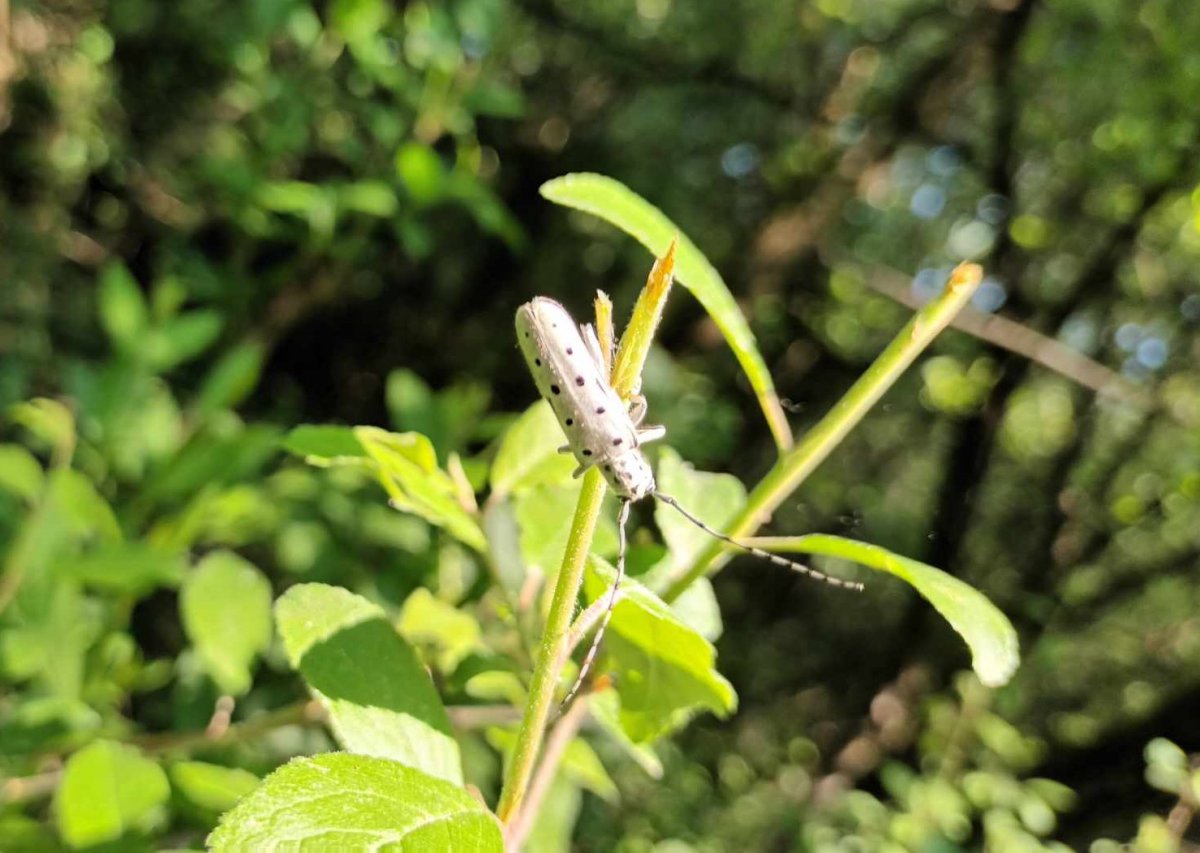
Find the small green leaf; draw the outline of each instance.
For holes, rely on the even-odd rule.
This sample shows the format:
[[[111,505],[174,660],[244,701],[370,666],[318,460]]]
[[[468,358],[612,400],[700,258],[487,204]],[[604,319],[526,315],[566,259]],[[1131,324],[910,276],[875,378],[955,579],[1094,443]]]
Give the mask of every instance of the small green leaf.
[[[290,589],[276,602],[276,620],[290,661],[328,711],[332,728],[342,746],[354,753],[390,758],[456,784],[462,781],[459,749],[451,736],[448,716],[428,675],[411,648],[392,627],[379,607],[345,590],[320,584],[301,584]]]
[[[608,690],[592,695],[589,704],[589,713],[598,726],[631,758],[653,779],[662,779],[664,770],[661,760],[651,745],[633,741],[620,723],[620,702],[616,690]]]
[[[348,427],[307,425],[294,427],[283,439],[282,446],[288,452],[311,459],[327,459],[365,457],[366,453],[356,436],[353,429]]]
[[[170,320],[147,335],[144,345],[151,365],[157,370],[165,371],[194,358],[211,346],[220,335],[224,322],[222,314],[214,310],[195,310]]]
[[[422,207],[430,205],[440,200],[446,192],[446,170],[437,154],[428,146],[415,142],[409,142],[402,146],[396,156],[396,170],[408,193],[410,199],[418,206]]]
[[[895,575],[908,583],[930,602],[966,642],[972,653],[972,666],[980,681],[987,686],[997,687],[1009,682],[1019,663],[1018,639],[1014,628],[1004,614],[981,593],[964,582],[932,566],[898,555],[878,546],[826,534],[813,534],[796,537],[770,537],[753,540],[754,544],[766,549],[828,555],[856,562],[868,567]]]
[[[780,405],[768,368],[759,352],[753,333],[721,276],[694,243],[663,213],[623,184],[609,177],[593,173],[574,173],[543,183],[540,192],[549,201],[595,215],[621,229],[641,243],[657,257],[664,255],[673,237],[678,239],[675,275],[678,281],[690,290],[718,326],[739,362],[757,396],[778,445],[785,448],[791,444],[790,428]]]
[[[246,770],[197,761],[181,761],[173,764],[169,769],[169,777],[174,788],[190,803],[210,813],[220,814],[234,807],[238,801],[258,787],[260,781],[258,777]]]
[[[430,645],[436,649],[438,670],[447,674],[453,673],[461,661],[480,645],[482,633],[479,623],[474,617],[437,598],[426,588],[420,587],[411,593],[404,603],[396,628],[409,642],[419,646]]]
[[[692,513],[715,530],[723,530],[729,521],[746,505],[747,493],[742,483],[733,475],[697,471],[668,446],[661,449],[656,479],[662,492],[678,499]],[[656,501],[655,518],[668,548],[668,560],[640,580],[652,588],[657,588],[659,581],[668,581],[686,569],[713,541],[711,535],[695,526],[672,507]]]
[[[241,695],[250,688],[252,680],[251,667],[255,659],[269,644],[271,636],[271,588],[269,582],[253,565],[231,552],[218,551],[208,555],[186,577],[180,595],[180,608],[184,627],[207,671],[222,691],[231,695]]]
[[[136,598],[159,586],[176,586],[183,579],[186,568],[186,561],[181,553],[161,550],[144,543],[132,542],[112,546],[78,557],[69,558],[58,567],[65,576],[74,577],[90,587],[129,595]]]
[[[26,429],[38,440],[51,448],[56,453],[65,455],[75,444],[75,429],[74,418],[69,408],[59,401],[48,398],[36,398],[25,402],[15,404],[8,410],[12,420]]]
[[[715,669],[716,652],[711,644],[686,624],[646,587],[629,579],[622,582],[623,595],[615,607],[605,640],[606,650],[614,664],[617,675],[616,688],[621,700],[620,724],[632,740],[638,743],[650,741],[681,726],[700,709],[708,709],[723,717],[733,711],[737,700],[733,688]],[[589,602],[608,593],[615,578],[615,570],[592,557],[585,580],[585,588]]]
[[[264,347],[256,342],[247,342],[235,347],[222,355],[205,378],[197,395],[196,408],[201,414],[210,415],[224,409],[233,408],[246,398],[257,384],[263,364]]]
[[[80,538],[93,538],[101,542],[114,543],[122,541],[123,537],[118,521],[111,507],[89,479],[82,473],[74,469],[62,468],[51,471],[49,477],[49,497],[70,527],[72,534]]]
[[[33,502],[42,491],[44,479],[43,469],[35,457],[23,446],[15,444],[0,444],[0,490],[6,491],[28,502]]]
[[[563,484],[568,482],[577,462],[571,454],[558,453],[557,448],[565,443],[565,438],[550,406],[545,400],[540,400],[522,414],[518,420],[507,430],[502,440],[490,473],[490,483],[494,494],[504,495],[542,484]]]
[[[418,432],[432,439],[442,431],[436,397],[426,382],[413,371],[401,368],[391,371],[388,375],[385,387],[385,399],[392,424],[400,431]]]
[[[143,831],[152,828],[161,818],[170,793],[167,777],[156,763],[144,757],[135,748],[109,741],[99,740],[75,753],[67,762],[55,799],[55,809],[59,831],[64,840],[73,847],[80,848],[118,839],[128,831]]]
[[[381,218],[392,218],[398,209],[398,202],[395,191],[390,185],[381,181],[360,181],[340,187],[338,194],[338,202],[345,209]]]
[[[520,547],[526,565],[539,567],[544,576],[550,576],[559,570],[566,549],[574,509],[582,487],[582,480],[574,480],[559,486],[543,485],[525,490],[515,499],[515,514],[520,531]],[[601,555],[614,553],[617,545],[617,531],[613,521],[606,513],[599,518],[591,550]]]
[[[208,838],[208,846],[215,851],[271,850],[276,851],[378,849],[413,851],[453,850],[457,853],[501,853],[503,845],[498,821],[464,789],[393,761],[374,757],[334,753],[294,760],[267,777],[261,786],[222,818],[220,825]]]
[[[395,508],[416,514],[433,524],[444,528],[461,542],[481,552],[486,551],[486,542],[479,524],[463,507],[458,500],[453,480],[437,466],[436,454],[428,438],[418,433],[391,433],[372,427],[357,427],[354,433],[361,445],[378,466],[378,477]]]
[[[101,324],[115,345],[124,350],[135,350],[148,322],[148,310],[143,292],[125,266],[116,261],[105,266],[100,275],[98,294],[98,311]]]

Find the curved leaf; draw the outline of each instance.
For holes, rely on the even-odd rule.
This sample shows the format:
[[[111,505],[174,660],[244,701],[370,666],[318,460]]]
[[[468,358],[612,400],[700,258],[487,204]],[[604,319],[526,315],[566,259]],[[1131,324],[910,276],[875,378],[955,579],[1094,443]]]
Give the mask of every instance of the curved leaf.
[[[1018,639],[1014,627],[1000,610],[980,592],[964,582],[932,566],[898,555],[878,546],[824,534],[793,537],[768,537],[748,540],[763,549],[827,555],[853,561],[874,569],[887,572],[907,582],[932,604],[966,642],[972,653],[972,665],[981,682],[994,688],[1009,682],[1019,663]]]
[[[595,173],[572,173],[547,182],[540,187],[541,194],[552,202],[593,214],[618,227],[640,242],[658,258],[665,254],[673,237],[678,239],[675,277],[690,290],[717,324],[750,382],[778,446],[782,449],[792,446],[791,432],[770,375],[750,328],[721,276],[698,248],[665,214],[615,179]]]
[[[313,758],[297,758],[275,772],[225,816],[207,841],[213,851],[279,851],[364,849],[379,850],[452,850],[458,853],[501,853],[503,846],[499,825],[493,816],[462,788],[387,759],[333,752]]]
[[[117,839],[129,831],[148,829],[164,816],[163,808],[169,799],[170,791],[166,775],[155,762],[143,756],[136,748],[101,739],[75,753],[67,762],[55,799],[55,810],[60,834],[72,847],[85,847]]]
[[[459,749],[450,734],[449,719],[428,674],[409,645],[399,635],[378,606],[346,590],[321,584],[302,584],[289,589],[275,604],[276,619],[290,664],[297,669],[329,713],[330,723],[340,744],[350,752],[389,758],[451,782],[462,783]]]
[[[621,701],[619,717],[621,727],[635,743],[643,743],[653,740],[683,725],[700,709],[708,709],[722,717],[736,709],[737,699],[732,686],[715,669],[716,651],[712,645],[684,622],[650,590],[635,581],[626,579],[622,584],[623,595],[615,607],[605,638],[605,649],[616,667],[616,689]],[[593,557],[584,581],[589,602],[607,594],[615,578],[615,570]]]
[[[548,402],[541,399],[522,414],[505,433],[490,472],[490,482],[494,495],[502,495],[542,484],[567,483],[576,464],[572,455],[558,453],[557,448],[565,442],[564,434]]]
[[[180,595],[180,607],[183,624],[206,670],[224,693],[240,696],[251,687],[251,666],[258,655],[266,649],[271,639],[271,585],[256,567],[232,552],[217,551],[208,555],[184,580]]]

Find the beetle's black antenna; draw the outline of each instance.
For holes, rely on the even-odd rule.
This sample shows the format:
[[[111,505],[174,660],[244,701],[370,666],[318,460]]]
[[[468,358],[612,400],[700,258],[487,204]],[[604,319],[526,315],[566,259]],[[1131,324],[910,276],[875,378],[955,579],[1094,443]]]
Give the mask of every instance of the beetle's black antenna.
[[[827,575],[799,562],[788,559],[756,547],[742,543],[712,528],[679,504],[674,498],[656,490],[652,496],[672,507],[683,516],[704,531],[724,542],[760,558],[768,560],[776,564],[799,572],[817,580],[839,587],[861,591],[865,587],[862,583],[844,580]]]
[[[581,665],[578,676],[561,704],[560,708],[568,707],[583,683],[597,654],[614,609],[619,588],[624,575],[626,550],[626,527],[630,512],[631,501],[622,499],[617,521],[619,542],[617,562],[617,574],[610,593],[608,603],[602,620],[598,628],[592,643]]]

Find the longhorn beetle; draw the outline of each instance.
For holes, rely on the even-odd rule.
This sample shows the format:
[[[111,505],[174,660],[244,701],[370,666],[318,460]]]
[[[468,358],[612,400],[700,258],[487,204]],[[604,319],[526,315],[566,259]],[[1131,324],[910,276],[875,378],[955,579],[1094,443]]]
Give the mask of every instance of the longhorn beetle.
[[[637,395],[627,406],[612,385],[600,345],[592,325],[580,327],[558,301],[538,296],[518,309],[515,322],[518,342],[540,394],[548,401],[568,441],[559,451],[573,453],[578,463],[573,476],[581,476],[589,467],[599,466],[606,482],[621,501],[618,517],[619,541],[616,579],[609,594],[607,609],[575,681],[562,704],[569,705],[587,675],[611,617],[624,571],[626,544],[625,530],[632,502],[651,496],[670,506],[706,533],[756,556],[839,587],[861,590],[863,585],[831,577],[805,565],[736,541],[707,525],[671,497],[657,490],[653,472],[641,446],[665,436],[665,426],[642,426],[647,407],[644,399]]]

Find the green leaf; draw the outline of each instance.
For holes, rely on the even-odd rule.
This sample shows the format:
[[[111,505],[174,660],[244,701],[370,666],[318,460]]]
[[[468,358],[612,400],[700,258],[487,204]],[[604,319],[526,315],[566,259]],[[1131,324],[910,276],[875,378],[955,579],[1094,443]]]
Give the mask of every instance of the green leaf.
[[[159,586],[176,586],[183,579],[187,563],[181,553],[161,550],[145,543],[132,542],[112,546],[81,556],[67,559],[58,568],[63,575],[73,577],[94,588],[127,594],[136,598]]]
[[[582,485],[582,480],[574,480],[560,486],[543,485],[526,490],[515,499],[515,513],[520,531],[520,546],[526,565],[539,567],[545,576],[551,576],[560,569],[570,532],[571,523]],[[592,544],[592,553],[614,554],[617,544],[617,530],[612,519],[606,514],[600,516]]]
[[[428,438],[418,433],[391,433],[372,427],[357,427],[354,433],[361,445],[378,466],[378,477],[388,494],[391,504],[398,509],[416,514],[433,524],[444,528],[460,541],[480,552],[486,551],[486,542],[479,524],[463,507],[458,500],[454,483],[450,476],[437,467],[436,454]]]
[[[721,276],[694,243],[664,214],[644,199],[616,180],[596,173],[573,173],[545,182],[539,190],[549,201],[596,215],[614,225],[636,239],[657,257],[664,255],[673,237],[678,239],[675,274],[677,280],[691,291],[715,322],[733,351],[754,390],[778,444],[790,446],[790,430],[779,403],[772,379],[748,324]]]
[[[1004,614],[981,593],[964,582],[932,566],[898,555],[878,546],[824,534],[812,534],[798,537],[772,537],[753,540],[756,545],[772,550],[828,555],[856,562],[868,567],[895,575],[911,585],[934,606],[966,642],[972,653],[972,666],[980,681],[993,688],[1009,682],[1019,663],[1018,639],[1014,628]]]
[[[616,690],[608,690],[592,695],[589,704],[589,713],[597,725],[631,758],[653,779],[662,779],[664,770],[661,760],[651,745],[633,741],[622,726],[620,720],[620,702]]]
[[[260,781],[258,777],[246,770],[197,761],[183,761],[172,764],[168,771],[172,785],[189,802],[203,810],[215,814],[220,814],[234,807],[238,801],[258,787]]]
[[[404,851],[454,851],[458,853],[501,853],[503,847],[499,824],[481,804],[460,787],[387,759],[332,752],[312,758],[298,758],[268,776],[261,786],[224,817],[206,842],[215,851],[387,850]]]
[[[490,471],[490,483],[494,494],[501,496],[543,484],[566,484],[577,463],[572,455],[558,453],[556,449],[565,443],[565,438],[551,407],[545,400],[540,400],[522,414],[505,433]]]
[[[162,810],[170,795],[168,780],[160,767],[131,746],[100,740],[75,753],[67,762],[55,799],[55,810],[59,832],[65,841],[73,847],[80,848],[118,839],[128,831],[144,831],[150,829],[164,816]]]
[[[448,716],[427,673],[409,645],[403,640],[376,605],[345,590],[320,584],[302,584],[288,590],[276,603],[276,618],[289,660],[328,711],[331,726],[341,746],[355,753],[390,758],[456,784],[462,781],[460,757],[457,745],[451,736]]]
[[[101,542],[114,543],[122,541],[123,536],[117,519],[109,504],[85,475],[75,469],[61,468],[51,471],[49,478],[49,497],[68,524],[73,535],[82,539],[93,538]]]
[[[220,312],[213,310],[195,310],[168,321],[147,335],[144,344],[150,364],[157,370],[166,371],[199,355],[215,342],[222,330],[224,319]]]
[[[606,650],[617,672],[616,689],[621,699],[620,722],[623,729],[637,744],[650,741],[683,725],[700,709],[708,709],[722,717],[736,709],[736,695],[731,685],[715,669],[716,652],[712,645],[684,622],[650,590],[635,581],[627,579],[622,584],[623,594],[616,606],[605,638]],[[589,602],[608,594],[615,577],[615,570],[592,557],[585,580],[585,589]]]
[[[344,458],[366,457],[366,453],[351,427],[303,425],[294,428],[284,437],[282,445],[285,450],[294,454],[305,457],[310,461]]]
[[[42,491],[44,476],[43,470],[37,459],[23,446],[15,444],[0,444],[0,489],[8,492],[28,502],[34,501]]]
[[[271,636],[271,584],[253,565],[231,552],[219,551],[207,555],[186,578],[180,594],[180,608],[184,627],[206,670],[223,692],[235,696],[243,694],[250,688],[252,680],[251,667],[255,659],[268,646]]]
[[[397,172],[407,191],[410,199],[419,207],[431,205],[441,199],[446,191],[446,170],[437,154],[428,146],[415,142],[409,142],[402,146],[397,153],[395,163]]]
[[[392,371],[388,374],[385,387],[385,400],[392,424],[399,430],[421,433],[432,439],[442,431],[436,397],[426,382],[413,371],[401,368]]]
[[[15,404],[8,410],[12,420],[26,429],[38,440],[48,446],[57,454],[64,454],[74,447],[75,439],[75,429],[74,418],[69,408],[59,401],[48,398],[37,398],[24,402]]]
[[[338,202],[345,209],[381,218],[392,218],[398,209],[398,202],[395,191],[391,186],[382,181],[359,181],[340,187],[338,194]]]
[[[196,399],[196,410],[202,414],[210,415],[224,409],[233,408],[245,399],[258,383],[265,355],[263,346],[256,342],[248,342],[237,346],[222,355],[203,381]]]
[[[127,351],[136,349],[148,322],[148,310],[143,292],[125,266],[116,261],[105,266],[101,272],[98,291],[98,311],[101,324],[115,345]]]
[[[431,645],[437,650],[437,668],[444,673],[453,673],[461,661],[481,644],[482,631],[478,622],[474,617],[437,598],[426,588],[420,586],[410,594],[403,604],[397,626],[400,633],[414,645]]]
[[[669,447],[663,447],[660,453],[656,478],[661,491],[677,499],[693,514],[714,529],[723,530],[727,524],[746,504],[747,492],[741,481],[732,475],[697,471]],[[668,558],[639,580],[654,589],[660,581],[668,581],[693,564],[698,555],[712,545],[712,536],[694,525],[673,508],[661,502],[656,502],[654,514],[668,549]]]

